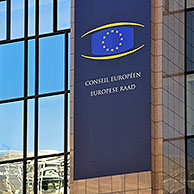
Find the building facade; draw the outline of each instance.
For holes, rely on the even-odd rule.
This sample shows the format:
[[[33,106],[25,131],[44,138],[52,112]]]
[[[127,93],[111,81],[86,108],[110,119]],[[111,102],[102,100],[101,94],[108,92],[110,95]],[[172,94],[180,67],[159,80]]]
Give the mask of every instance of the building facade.
[[[194,0],[151,0],[151,7],[151,98],[151,170],[105,176],[75,180],[74,173],[74,152],[76,148],[74,141],[75,129],[74,124],[75,114],[74,110],[75,98],[74,94],[75,84],[75,60],[75,0],[17,0],[0,0],[0,194],[39,193],[104,194],[194,194],[193,160],[194,156],[193,106],[193,52]]]

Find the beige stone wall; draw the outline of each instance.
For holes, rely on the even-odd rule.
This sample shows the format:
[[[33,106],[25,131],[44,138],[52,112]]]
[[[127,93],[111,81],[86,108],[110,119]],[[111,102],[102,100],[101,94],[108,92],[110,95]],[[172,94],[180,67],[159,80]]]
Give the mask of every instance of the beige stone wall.
[[[182,10],[184,4],[184,0],[175,1],[177,0],[152,0],[152,30],[151,73],[152,81],[151,90],[152,96],[151,101],[152,117],[151,121],[152,127],[152,172],[143,172],[90,179],[75,181],[73,179],[73,156],[74,118],[73,105],[74,93],[73,89],[74,83],[74,0],[72,0],[71,9],[72,13],[71,26],[72,33],[71,38],[71,123],[71,149],[71,159],[70,194],[155,194],[160,194],[175,193],[185,194],[185,187],[184,158],[185,160],[184,149],[184,78],[183,74],[184,68],[184,13],[176,10]],[[171,4],[165,4],[169,2]]]

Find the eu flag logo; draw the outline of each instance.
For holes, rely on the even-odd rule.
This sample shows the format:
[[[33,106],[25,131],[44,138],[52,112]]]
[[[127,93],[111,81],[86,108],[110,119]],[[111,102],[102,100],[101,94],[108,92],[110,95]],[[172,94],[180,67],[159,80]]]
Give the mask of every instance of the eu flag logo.
[[[92,35],[91,42],[91,50],[92,54],[97,55],[109,55],[121,53],[130,49],[134,47],[134,29],[130,27],[113,27],[115,28],[111,28],[100,31]]]
[[[90,53],[85,53],[81,54],[82,57],[87,59],[96,60],[110,60],[115,59],[129,55],[138,51],[144,47],[146,45],[142,44],[135,48],[133,47],[137,44],[134,43],[135,39],[134,37],[135,31],[138,28],[144,28],[143,24],[134,23],[130,22],[116,22],[118,23],[105,24],[107,25],[100,26],[89,31],[82,35],[81,38],[83,39],[87,36],[91,34],[90,39],[91,42]]]

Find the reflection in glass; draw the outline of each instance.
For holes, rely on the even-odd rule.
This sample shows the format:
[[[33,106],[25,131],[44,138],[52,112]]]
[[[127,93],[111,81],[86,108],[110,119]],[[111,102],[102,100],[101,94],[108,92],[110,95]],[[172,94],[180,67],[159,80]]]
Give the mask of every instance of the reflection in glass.
[[[29,40],[28,43],[28,96],[36,95],[35,94],[35,40],[33,39],[34,40]]]
[[[47,193],[51,194],[63,194],[64,192],[64,156],[58,156],[60,157],[48,158],[42,159],[38,161],[38,190],[40,194],[42,193],[47,194]]]
[[[11,39],[14,39],[24,37],[24,0],[11,0]]]
[[[6,1],[2,2],[0,2],[0,40],[5,40],[6,38]]]
[[[39,15],[40,13],[39,20],[40,18],[39,32],[40,34],[52,32],[53,30],[53,0],[39,0],[40,11]]]
[[[187,51],[186,55],[187,59],[187,71],[192,70],[194,70],[194,11],[191,11],[186,13],[187,15],[187,31],[186,29],[187,33],[186,40]]]
[[[187,165],[188,171],[186,172],[188,172],[187,176],[188,180],[188,192],[189,194],[193,194],[194,192],[194,181],[193,183],[194,177],[194,139],[188,139],[187,142]]]
[[[192,75],[187,75],[187,135],[194,135],[194,75],[190,74]]]
[[[0,165],[0,193],[3,194],[22,194],[23,172],[23,163],[8,163],[10,164],[6,164]]]
[[[0,46],[0,100],[3,100],[13,98],[21,97],[23,96],[24,78],[24,43],[22,42],[15,42],[17,43],[12,43],[1,45]]]
[[[58,30],[66,29],[70,28],[70,0],[58,0],[58,7],[57,5],[58,9]]]
[[[27,147],[28,157],[33,157],[34,155],[34,118],[35,112],[34,114],[35,108],[35,101],[34,99],[30,99],[29,101],[28,99],[27,110],[28,108],[27,115]]]
[[[34,194],[34,160],[30,160],[28,161],[27,162],[27,173],[26,180],[27,194]]]
[[[194,7],[194,1],[192,0],[186,0],[187,2],[187,8],[191,8]]]
[[[58,36],[53,36],[45,38],[41,38],[40,41],[40,48],[39,71],[39,81],[40,79],[39,86],[39,93],[41,94],[45,93],[61,91],[64,90],[64,35],[56,35]]]
[[[64,95],[56,95],[58,96],[46,97],[39,99],[39,155],[52,154],[65,151],[64,150]]]
[[[28,35],[30,36],[34,36],[35,34],[35,0],[29,0],[28,3]]]
[[[20,101],[19,102],[15,102],[3,104],[0,105],[0,121],[1,125],[0,130],[0,161],[13,159],[22,158],[23,142],[23,103],[24,102]]]
[[[70,76],[71,72],[71,61],[70,56],[71,52],[70,54],[71,50],[71,36],[69,32],[68,37],[68,90],[70,90],[70,79],[71,81],[70,77],[71,75]]]

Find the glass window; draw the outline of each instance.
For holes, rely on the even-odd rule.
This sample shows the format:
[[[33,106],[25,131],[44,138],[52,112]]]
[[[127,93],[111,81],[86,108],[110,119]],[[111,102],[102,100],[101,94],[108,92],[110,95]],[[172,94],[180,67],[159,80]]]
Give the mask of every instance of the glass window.
[[[71,60],[70,56],[71,48],[71,37],[69,32],[68,37],[68,88],[70,91],[70,77],[71,75],[70,76],[71,72]]]
[[[28,0],[28,35],[30,36],[34,36],[35,34],[35,0]]]
[[[188,188],[188,192],[189,194],[193,194],[194,190],[194,181],[193,183],[194,177],[194,139],[188,139],[187,142],[187,164],[188,172],[187,170],[188,175],[187,173]]]
[[[188,12],[187,13],[187,41],[186,39],[187,53],[186,55],[187,59],[187,71],[194,70],[194,12],[192,11]]]
[[[64,156],[58,156],[60,157],[48,158],[42,159],[38,161],[38,188],[40,193],[64,193]]]
[[[24,37],[24,0],[11,0],[11,39],[14,39]]]
[[[0,45],[0,100],[3,100],[13,98],[21,97],[23,96],[24,84],[24,43],[22,42],[18,42],[16,43],[12,43],[8,44]]]
[[[40,51],[39,57],[40,55],[39,64],[39,93],[41,94],[45,93],[61,91],[64,90],[64,35],[56,35],[58,36],[54,36],[40,39]]]
[[[40,23],[39,28],[39,32],[40,34],[52,32],[53,30],[53,0],[40,0],[39,3],[40,8],[39,13],[39,19]]]
[[[63,152],[64,150],[64,95],[58,95],[56,96],[40,98],[39,101],[39,155],[52,154],[59,152]]]
[[[27,161],[27,171],[26,180],[26,184],[27,194],[34,194],[34,160],[31,160]]]
[[[187,78],[187,135],[194,135],[194,75],[188,75]]]
[[[70,2],[70,0],[58,0],[58,7],[57,5],[58,9],[58,30],[66,29],[70,28],[70,5],[71,7]]]
[[[0,165],[0,190],[1,194],[8,194],[15,193],[21,194],[23,191],[23,187],[22,189],[23,183],[23,163],[21,162],[19,163],[11,163]]]
[[[1,125],[0,130],[0,161],[14,159],[18,158],[22,158],[23,154],[22,152],[23,150],[23,103],[24,102],[20,101],[19,102],[15,102],[3,104],[0,105],[0,121]]]
[[[0,2],[0,40],[5,40],[6,38],[6,1],[2,2]]]
[[[29,40],[28,43],[28,96],[36,95],[35,94],[35,40],[33,39],[34,40]]]
[[[194,0],[187,0],[187,8],[189,8],[194,7]]]
[[[35,109],[35,101],[34,99],[30,99],[29,101],[28,99],[28,103],[27,110],[28,108],[27,115],[27,147],[28,157],[30,157],[34,156],[34,121],[35,123],[34,119],[35,111],[34,113]]]

